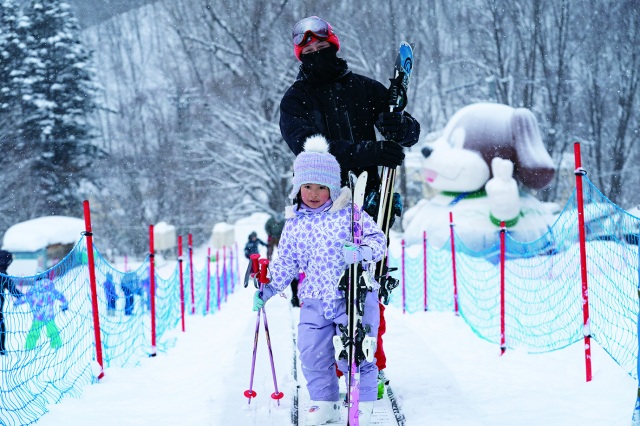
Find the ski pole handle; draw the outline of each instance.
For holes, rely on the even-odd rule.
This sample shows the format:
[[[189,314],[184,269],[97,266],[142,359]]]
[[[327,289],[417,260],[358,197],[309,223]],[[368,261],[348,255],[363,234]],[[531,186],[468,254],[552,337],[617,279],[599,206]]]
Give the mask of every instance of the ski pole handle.
[[[251,254],[250,257],[252,275],[254,278],[257,274],[259,269],[259,261],[260,255],[258,254]]]
[[[256,273],[257,283],[259,283],[259,292],[261,298],[263,294],[263,286],[271,281],[267,278],[268,266],[269,262],[268,259],[259,259],[260,269],[257,275]]]
[[[267,276],[269,261],[268,259],[260,259],[259,262],[260,266],[260,270],[258,278],[258,280],[261,285],[269,283],[270,281],[267,277]]]

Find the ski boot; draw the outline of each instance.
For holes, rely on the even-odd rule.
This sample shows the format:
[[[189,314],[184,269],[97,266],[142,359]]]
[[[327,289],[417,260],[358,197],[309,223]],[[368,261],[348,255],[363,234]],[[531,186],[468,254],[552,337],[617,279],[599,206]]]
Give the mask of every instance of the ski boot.
[[[322,425],[327,423],[339,421],[340,419],[340,401],[311,401],[309,409],[306,418],[306,425],[311,426]]]
[[[370,424],[373,412],[374,401],[360,401],[359,404],[359,415],[358,420],[360,426],[367,426]]]

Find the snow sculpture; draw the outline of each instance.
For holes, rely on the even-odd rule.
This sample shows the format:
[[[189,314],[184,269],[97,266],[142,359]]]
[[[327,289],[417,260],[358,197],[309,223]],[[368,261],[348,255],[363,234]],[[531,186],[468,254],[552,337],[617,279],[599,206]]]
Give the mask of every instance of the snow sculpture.
[[[449,242],[449,211],[453,212],[455,230],[465,247],[480,252],[495,248],[499,241],[499,226],[501,221],[505,221],[511,237],[520,242],[534,241],[545,235],[559,207],[555,204],[542,202],[520,189],[542,189],[550,183],[554,175],[554,165],[542,142],[537,121],[532,112],[526,109],[491,103],[477,103],[465,107],[454,114],[445,127],[442,135],[431,147],[423,149],[424,161],[423,168],[425,178],[429,185],[438,192],[434,198],[421,200],[418,204],[404,213],[403,222],[406,244],[419,243],[425,230],[431,246],[440,248]],[[526,255],[523,251],[548,246],[550,242],[541,241],[534,247],[507,247],[511,254]]]

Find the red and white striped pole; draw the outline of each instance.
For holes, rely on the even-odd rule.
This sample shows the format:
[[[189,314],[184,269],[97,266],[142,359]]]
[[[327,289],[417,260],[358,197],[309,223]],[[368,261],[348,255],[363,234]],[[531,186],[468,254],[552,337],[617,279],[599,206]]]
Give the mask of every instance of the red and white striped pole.
[[[98,304],[97,288],[96,281],[92,234],[92,229],[90,215],[90,208],[88,199],[83,201],[85,225],[85,234],[87,246],[88,264],[90,284],[91,302],[93,318],[94,334],[96,350],[96,360],[100,367],[100,372],[97,378],[100,379],[104,377],[104,367],[102,353]]]
[[[500,342],[501,356],[506,351],[505,332],[505,252],[506,246],[505,237],[506,229],[505,222],[501,220],[500,227]]]
[[[189,262],[190,279],[191,299],[191,314],[194,315],[195,313],[195,299],[194,282],[193,259],[192,233],[188,233],[188,240]]]
[[[453,287],[454,299],[454,311],[455,315],[459,315],[458,308],[458,303],[457,280],[456,262],[455,251],[455,245],[454,228],[453,217],[452,212],[449,212],[450,226],[450,239],[452,258]]]
[[[427,290],[427,238],[426,231],[423,231],[423,299],[424,311],[427,311],[428,307]]]
[[[156,357],[156,317],[155,294],[155,259],[154,236],[154,225],[150,225],[149,230],[150,252],[149,257],[150,261],[149,276],[149,284],[150,282],[149,290],[150,304],[151,326],[151,356]]]
[[[184,289],[183,266],[183,257],[182,236],[178,236],[178,257],[179,269],[180,291],[181,317],[181,324],[183,333],[185,330],[185,300]]]
[[[586,235],[584,219],[584,203],[583,194],[582,177],[587,172],[581,167],[580,143],[575,141],[574,146],[576,184],[578,217],[578,226],[579,236],[582,291],[583,321],[583,328],[585,355],[586,375],[586,381],[589,382],[592,378],[590,340],[590,325],[589,314],[588,291],[587,276],[586,253]]]

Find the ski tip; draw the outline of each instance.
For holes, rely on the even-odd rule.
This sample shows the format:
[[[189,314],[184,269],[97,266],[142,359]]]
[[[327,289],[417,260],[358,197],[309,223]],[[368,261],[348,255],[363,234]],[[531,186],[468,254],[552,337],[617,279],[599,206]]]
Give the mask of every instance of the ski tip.
[[[408,53],[412,54],[415,47],[415,43],[410,43],[406,41],[402,41],[404,42],[401,42],[399,50],[402,51],[408,52]]]

